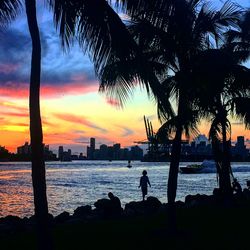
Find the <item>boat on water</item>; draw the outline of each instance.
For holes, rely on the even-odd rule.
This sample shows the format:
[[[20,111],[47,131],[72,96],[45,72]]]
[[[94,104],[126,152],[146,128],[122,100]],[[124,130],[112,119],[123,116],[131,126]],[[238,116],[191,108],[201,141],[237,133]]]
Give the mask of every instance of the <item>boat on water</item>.
[[[180,172],[182,173],[189,174],[196,173],[194,174],[201,173],[215,173],[216,171],[216,164],[214,160],[205,160],[200,164],[188,164],[188,165],[184,167],[180,167]]]

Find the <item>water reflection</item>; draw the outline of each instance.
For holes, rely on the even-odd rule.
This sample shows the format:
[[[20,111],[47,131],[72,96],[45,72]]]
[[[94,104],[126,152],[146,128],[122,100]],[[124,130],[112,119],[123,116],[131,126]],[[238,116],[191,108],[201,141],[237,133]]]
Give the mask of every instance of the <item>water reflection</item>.
[[[141,192],[138,188],[139,180],[142,170],[146,169],[148,173],[152,187],[149,191],[149,195],[155,196],[163,202],[167,202],[167,182],[169,163],[156,163],[132,162],[133,167],[130,169],[126,167],[127,162],[111,162],[103,161],[97,162],[86,161],[82,162],[63,163],[51,162],[46,164],[47,172],[47,190],[49,206],[49,212],[56,216],[63,211],[67,211],[71,213],[79,206],[84,205],[93,205],[96,200],[102,198],[107,198],[107,193],[111,191],[120,198],[123,206],[128,202],[132,200],[141,200]],[[31,179],[30,163],[0,163],[0,217],[8,215],[16,215],[22,217],[32,215],[34,210],[33,201],[33,195]],[[206,194],[211,194],[214,187],[217,187],[216,178],[216,174],[198,174],[190,175],[180,174],[179,177],[177,199],[183,200],[186,195],[199,193]],[[239,165],[234,165],[235,175],[238,179],[244,188],[245,182],[249,176],[250,168],[249,164],[243,164]]]

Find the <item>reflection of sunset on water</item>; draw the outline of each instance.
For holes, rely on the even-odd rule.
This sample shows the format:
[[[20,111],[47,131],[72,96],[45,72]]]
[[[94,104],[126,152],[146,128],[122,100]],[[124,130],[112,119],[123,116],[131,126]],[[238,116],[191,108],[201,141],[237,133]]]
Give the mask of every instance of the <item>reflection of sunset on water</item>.
[[[33,193],[31,183],[31,171],[28,169],[17,169],[9,170],[0,166],[0,189],[1,187],[0,194],[0,217],[8,215],[15,215],[23,217],[23,213],[30,217],[33,213]]]
[[[47,172],[46,176],[47,182],[47,192],[49,211],[53,216],[55,216],[67,210],[71,215],[78,206],[91,205],[94,209],[94,204],[98,199],[107,198],[107,194],[111,191],[121,199],[122,206],[131,201],[137,201],[141,199],[140,189],[138,189],[139,178],[143,170],[147,169],[152,187],[149,191],[151,196],[157,197],[160,201],[165,203],[167,198],[167,183],[169,163],[163,162],[148,162],[132,161],[132,169],[127,168],[127,161],[75,161],[67,163],[61,162],[46,162]],[[11,215],[22,217],[26,216],[29,217],[34,214],[33,197],[30,163],[26,162],[10,163],[0,163],[0,217]],[[186,195],[191,194],[212,194],[214,187],[217,187],[216,177],[216,173],[206,173],[208,174],[179,175],[179,183],[177,193],[177,200],[184,200]],[[250,167],[249,163],[234,163],[233,166],[234,175],[239,181],[243,188],[246,186],[246,179],[249,179]],[[180,166],[184,166],[188,163],[181,163]]]

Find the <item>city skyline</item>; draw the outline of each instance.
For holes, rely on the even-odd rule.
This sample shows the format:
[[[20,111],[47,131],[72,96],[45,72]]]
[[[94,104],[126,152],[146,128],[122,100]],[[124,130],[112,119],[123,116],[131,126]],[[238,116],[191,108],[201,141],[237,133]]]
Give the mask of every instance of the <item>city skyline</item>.
[[[112,141],[114,142],[107,144],[97,141],[95,137],[91,137],[90,136],[89,141],[82,142],[82,147],[84,150],[77,152],[66,146],[62,144],[61,144],[56,148],[51,148],[49,144],[44,144],[46,148],[47,146],[55,155],[60,156],[58,152],[60,147],[63,147],[63,151],[64,150],[68,151],[69,150],[74,154],[83,154],[83,156],[87,156],[89,146],[90,147],[94,144],[94,149],[100,149],[101,146],[104,145],[111,147],[115,145],[119,144],[121,148],[125,148],[129,149],[132,147],[139,146],[142,150],[143,148],[143,154],[147,154],[146,153],[148,149],[148,144],[133,143],[135,144],[130,146],[125,146],[123,147],[121,143]],[[198,144],[202,141],[206,141],[206,144],[211,144],[209,140],[205,134],[200,134],[188,142],[188,146],[192,144],[192,142],[196,142],[196,144]],[[244,146],[245,144],[246,148],[250,150],[250,148],[249,139],[244,137],[243,135],[238,135],[235,141],[231,141],[233,147],[234,146],[235,146],[240,138],[243,138]],[[14,153],[18,153],[18,148],[28,144],[29,146],[29,142],[24,142],[24,144],[16,147],[16,152]],[[93,144],[93,140],[91,143],[91,139],[95,139]],[[0,145],[0,146],[4,146],[2,145]]]
[[[144,127],[143,116],[150,117],[155,131],[161,126],[157,119],[155,102],[147,96],[146,91],[138,87],[123,109],[119,108],[116,100],[110,100],[98,93],[98,81],[95,76],[93,66],[86,54],[85,56],[76,44],[67,54],[60,48],[60,41],[53,25],[52,14],[43,8],[43,1],[39,1],[38,9],[43,10],[38,12],[38,20],[41,33],[42,47],[41,109],[44,135],[44,143],[51,145],[51,148],[55,149],[62,144],[78,153],[82,146],[80,141],[85,141],[93,135],[101,142],[108,144],[118,141],[124,146],[134,146],[133,141],[140,141],[146,139],[146,135]],[[23,12],[12,25],[0,34],[1,43],[0,48],[0,124],[1,135],[0,145],[5,145],[9,151],[15,152],[17,145],[21,145],[25,141],[29,141],[28,87],[29,78],[31,45],[25,16]],[[239,121],[232,120],[232,139],[236,140],[237,135],[242,135],[250,140],[250,131],[245,129]],[[209,122],[203,121],[200,125],[200,133],[208,135]],[[237,2],[246,7],[250,5],[243,0]],[[221,1],[213,1],[215,5],[219,3]],[[18,44],[16,41],[18,36]]]

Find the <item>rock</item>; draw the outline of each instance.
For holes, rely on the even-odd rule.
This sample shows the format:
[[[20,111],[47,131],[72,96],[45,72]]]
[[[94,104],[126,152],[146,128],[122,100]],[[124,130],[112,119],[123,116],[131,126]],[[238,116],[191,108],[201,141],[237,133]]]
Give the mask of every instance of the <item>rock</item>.
[[[22,219],[20,217],[16,216],[8,215],[8,216],[1,218],[0,219],[0,223],[8,224],[13,225],[14,225],[22,223]]]
[[[108,199],[102,198],[104,199],[100,199],[95,202],[94,205],[96,208],[97,209],[105,210],[109,208],[110,206],[110,200]]]
[[[157,212],[160,208],[162,204],[161,203],[156,197],[148,197],[147,200],[138,202],[132,201],[125,205],[125,215],[131,215],[129,216],[136,215],[142,215],[151,214]]]
[[[87,205],[83,206],[77,207],[76,211],[75,209],[74,212],[73,216],[76,217],[85,217],[90,215],[92,211],[92,209],[90,205]]]
[[[162,204],[156,197],[150,196],[149,196],[146,201],[147,205],[148,206],[152,208],[154,210],[160,209],[159,208]]]
[[[54,219],[56,223],[63,223],[68,220],[70,219],[70,214],[67,212],[65,211],[63,212],[54,218]]]

